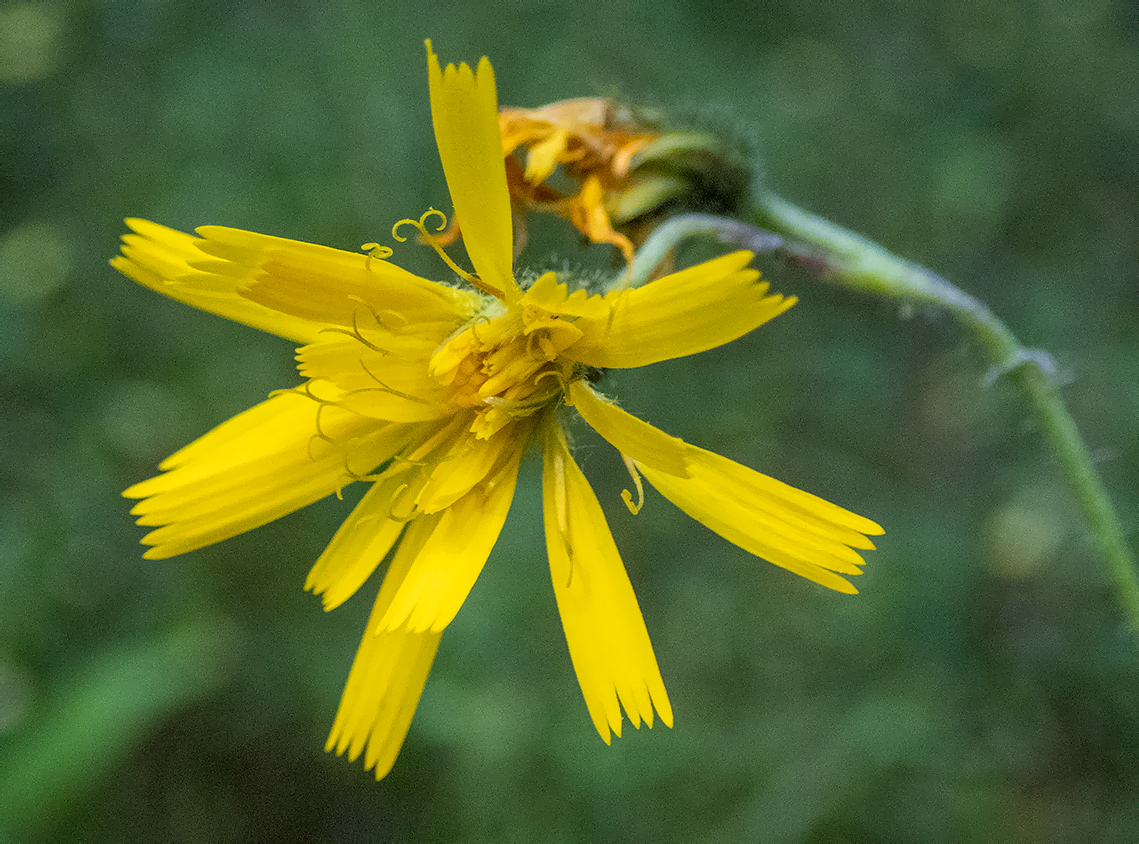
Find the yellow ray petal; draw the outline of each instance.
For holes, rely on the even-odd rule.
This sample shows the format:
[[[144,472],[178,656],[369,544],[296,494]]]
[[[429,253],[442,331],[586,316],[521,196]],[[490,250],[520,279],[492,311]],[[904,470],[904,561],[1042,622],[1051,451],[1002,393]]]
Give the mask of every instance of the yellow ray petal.
[[[404,522],[386,517],[391,492],[379,483],[374,483],[341,526],[312,568],[304,587],[321,596],[324,610],[329,612],[351,597],[368,578],[395,544],[405,526]]]
[[[512,273],[512,219],[498,119],[496,89],[493,68],[484,56],[478,65],[477,74],[464,63],[457,68],[452,63],[442,70],[437,56],[427,40],[430,93],[433,123],[439,153],[465,246],[477,274],[492,287],[504,291],[508,301],[515,300],[520,293]]]
[[[437,427],[416,426],[397,457],[379,475],[374,474],[371,488],[360,501],[311,570],[305,586],[322,596],[325,610],[331,610],[349,598],[372,573],[398,539],[408,520],[424,512],[422,491],[431,486],[433,474],[423,472],[423,464],[431,462],[431,455],[446,451],[446,447],[464,427],[462,418]],[[481,481],[483,474],[469,480],[466,490]],[[460,436],[458,448],[467,451],[467,440]]]
[[[522,450],[522,442],[514,452],[504,454],[498,470],[449,507],[440,511],[437,526],[425,542],[389,608],[375,629],[380,632],[402,628],[415,632],[441,632],[454,618],[480,573],[501,531],[512,502]]]
[[[203,239],[145,220],[130,218],[125,222],[136,233],[123,236],[122,254],[110,260],[113,267],[140,284],[178,301],[273,334],[303,343],[314,340],[322,326],[303,317],[282,313],[243,297],[240,292],[247,282],[244,278],[195,271],[188,262],[209,258],[199,249]]]
[[[326,746],[338,754],[348,753],[349,760],[354,761],[365,750],[365,765],[379,780],[389,772],[405,739],[442,634],[432,632],[412,633],[405,630],[375,634],[374,630],[406,576],[411,565],[434,530],[439,516],[419,517],[411,523],[393,559],[378,596],[349,675]]]
[[[176,503],[182,500],[181,494],[191,498],[195,497],[194,491],[187,488],[187,484],[205,482],[240,468],[250,459],[284,456],[294,451],[304,452],[306,444],[316,431],[317,403],[298,393],[290,391],[280,393],[221,424],[164,460],[159,466],[165,473],[133,485],[123,492],[124,497],[146,499],[161,495]],[[154,507],[148,507],[143,510],[148,513]],[[256,445],[255,453],[249,449]]]
[[[734,340],[788,309],[796,300],[778,295],[767,295],[768,284],[759,282],[758,271],[745,268],[753,256],[750,252],[737,252],[695,266],[652,282],[643,287],[610,293],[604,297],[610,309],[605,316],[579,318],[575,324],[585,335],[565,353],[588,366],[620,368],[635,367],[704,351]]]
[[[652,727],[654,706],[665,724],[672,727],[672,711],[636,598],[598,502],[583,474],[571,457],[562,430],[551,416],[544,423],[543,500],[545,531],[553,585],[574,668],[593,723],[606,744],[611,741],[610,731],[621,737],[620,703],[636,728],[643,721]]]
[[[408,440],[416,427],[378,424],[333,406],[322,406],[311,398],[297,391],[284,391],[220,425],[159,464],[165,473],[133,485],[122,494],[126,497],[148,499],[135,507],[136,513],[152,513],[169,504],[178,506],[190,499],[203,497],[193,485],[206,487],[232,485],[241,482],[246,471],[256,474],[263,462],[283,461],[289,463],[318,462],[342,455],[334,454],[336,443],[351,443],[365,436],[378,435],[398,448]],[[163,502],[151,501],[157,496],[163,496]]]
[[[240,286],[244,298],[278,312],[325,325],[349,326],[388,319],[402,325],[444,321],[456,326],[468,319],[481,302],[477,294],[423,279],[387,261],[368,255],[220,226],[202,226],[195,231],[202,237],[197,248],[206,254],[192,264],[205,277],[224,279]]]
[[[687,445],[684,441],[666,434],[619,408],[610,401],[601,397],[583,381],[575,381],[569,387],[567,398],[587,423],[622,453],[639,462],[673,475],[688,477],[687,460]]]
[[[252,431],[259,430],[289,429],[300,426],[311,420],[312,402],[300,394],[289,391],[279,393],[231,418],[172,454],[159,464],[160,470],[167,471],[209,453],[217,454],[224,451],[239,452],[243,449],[242,439]],[[139,497],[128,493],[127,497]]]
[[[530,425],[524,423],[519,426],[508,426],[485,438],[467,435],[456,438],[452,446],[432,469],[426,483],[415,500],[420,511],[426,513],[436,512],[452,505],[485,479],[488,473],[502,464],[504,454],[509,450],[519,455],[529,438]]]
[[[168,472],[130,487],[123,496],[142,499],[132,510],[141,525],[158,527],[143,538],[143,543],[154,546],[143,556],[161,559],[211,544],[264,524],[322,498],[351,481],[348,471],[364,474],[403,448],[412,431],[407,426],[381,425],[331,407],[322,412],[316,401],[290,392],[269,400],[262,406],[218,428],[187,448]],[[315,439],[319,429],[334,442]]]
[[[455,413],[450,391],[429,376],[428,359],[450,331],[430,330],[412,337],[376,330],[367,331],[357,326],[353,332],[329,331],[317,341],[298,350],[298,368],[304,377],[333,384],[344,393],[336,401],[340,407],[371,418],[396,422],[416,422],[438,419]]]
[[[875,523],[824,500],[766,476],[709,451],[689,446],[689,479],[665,474],[645,464],[637,465],[653,486],[684,512],[747,551],[827,587],[853,595],[858,590],[839,574],[858,575],[864,562],[854,549],[873,549],[873,544],[866,536],[884,533],[882,528]]]
[[[522,300],[523,305],[541,309],[558,316],[575,318],[588,317],[604,320],[608,318],[610,309],[602,296],[588,293],[585,289],[578,289],[570,293],[567,284],[558,281],[556,273],[548,272],[538,278],[526,291]]]

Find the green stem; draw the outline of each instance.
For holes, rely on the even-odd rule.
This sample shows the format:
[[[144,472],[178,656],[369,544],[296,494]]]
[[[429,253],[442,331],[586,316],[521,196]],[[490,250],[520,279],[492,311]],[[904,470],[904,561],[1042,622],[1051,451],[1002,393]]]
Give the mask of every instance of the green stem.
[[[1025,348],[985,304],[960,290],[932,272],[897,257],[876,244],[837,225],[801,209],[771,194],[762,200],[756,214],[761,225],[793,241],[807,244],[819,253],[804,254],[787,243],[786,250],[821,261],[829,279],[850,288],[877,295],[936,305],[948,309],[966,326],[985,351],[997,375],[1006,374],[1020,386],[1041,423],[1047,439],[1078,502],[1097,547],[1106,562],[1121,603],[1133,630],[1139,634],[1139,577],[1135,560],[1125,542],[1123,530],[1099,477],[1087,447],[1061,397],[1054,377],[1056,368],[1047,353]]]
[[[748,248],[755,252],[769,252],[784,245],[783,239],[777,235],[758,230],[753,226],[734,220],[709,214],[690,213],[673,217],[658,226],[636,252],[634,262],[627,273],[617,279],[612,289],[621,289],[640,286],[650,280],[655,272],[681,241],[694,237],[709,237]]]
[[[1136,563],[1124,540],[1123,531],[1084,442],[1058,391],[1054,363],[1046,352],[1026,348],[985,304],[928,270],[897,257],[871,241],[770,194],[762,199],[754,215],[763,230],[732,219],[696,213],[675,217],[658,227],[642,246],[623,286],[637,286],[649,280],[657,267],[680,241],[693,236],[708,236],[758,252],[777,252],[795,257],[837,284],[874,295],[937,306],[949,310],[968,328],[991,362],[993,376],[1008,375],[1023,391],[1041,423],[1047,439],[1079,504],[1097,547],[1106,562],[1131,629],[1139,635],[1139,580]]]

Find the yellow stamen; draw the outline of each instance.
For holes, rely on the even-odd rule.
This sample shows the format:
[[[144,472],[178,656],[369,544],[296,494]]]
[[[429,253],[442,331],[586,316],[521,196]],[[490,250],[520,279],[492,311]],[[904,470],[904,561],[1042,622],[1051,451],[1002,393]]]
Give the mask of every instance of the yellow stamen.
[[[425,211],[418,220],[405,219],[398,222],[393,226],[392,233],[393,238],[400,242],[406,242],[406,238],[398,234],[398,229],[406,224],[412,225],[421,233],[428,243],[434,240],[433,236],[427,231],[426,225],[426,221],[433,216],[438,216],[441,220],[440,225],[436,228],[436,232],[443,231],[447,224],[447,218],[443,213],[432,207]]]
[[[360,296],[352,294],[347,296],[347,299],[360,305],[367,309],[378,327],[384,330],[395,332],[399,329],[389,327],[381,317],[381,315],[394,318],[401,324],[397,327],[401,329],[407,326],[409,322],[408,318],[397,311],[389,309],[378,310],[369,302]]]
[[[622,491],[621,497],[629,510],[634,516],[638,514],[644,504],[644,490],[642,480],[635,463],[631,458],[622,453],[622,458],[628,471],[635,485],[637,491],[638,501],[634,504],[632,500],[632,495],[628,489]]]
[[[328,327],[320,329],[319,333],[340,333],[355,339],[368,348],[382,355],[390,355],[389,351],[374,344],[363,336],[358,325],[358,312],[354,310],[352,317],[352,330],[338,327]],[[379,321],[374,311],[373,316],[379,325]]]
[[[414,489],[410,483],[405,483],[399,485],[393,493],[390,501],[388,517],[395,521],[408,522],[417,515],[415,500],[419,490]],[[395,508],[401,504],[405,505],[406,513],[397,513]]]
[[[366,374],[380,386],[373,388],[368,387],[352,390],[345,395],[351,395],[363,392],[374,391],[379,391],[394,395],[403,399],[423,403],[427,403],[424,398],[406,393],[395,389],[387,385],[367,366],[363,360],[358,360],[359,364]]]
[[[316,433],[309,439],[307,446],[307,453],[310,460],[315,461],[319,459],[314,453],[313,446],[315,442],[325,442],[329,448],[336,448],[336,441],[325,433],[321,426],[321,416],[329,404],[319,400],[309,392],[310,397],[319,402],[314,419],[314,425],[316,429]],[[306,392],[308,392],[308,384],[305,384]]]
[[[427,229],[425,221],[434,215],[438,215],[442,221],[435,231],[440,232],[447,226],[447,219],[443,213],[434,208],[430,208],[418,220],[408,219],[400,220],[393,226],[392,237],[400,242],[406,242],[407,238],[399,234],[398,230],[405,225],[409,225],[416,229],[420,232],[423,242],[432,247],[450,269],[473,286],[478,289],[502,301],[505,296],[504,292],[484,282],[477,276],[459,267],[445,252],[437,240]]]
[[[383,260],[392,256],[395,252],[389,247],[383,246],[374,242],[370,242],[363,245],[359,248],[367,254],[365,265],[366,269],[370,271],[371,262],[374,257]]]

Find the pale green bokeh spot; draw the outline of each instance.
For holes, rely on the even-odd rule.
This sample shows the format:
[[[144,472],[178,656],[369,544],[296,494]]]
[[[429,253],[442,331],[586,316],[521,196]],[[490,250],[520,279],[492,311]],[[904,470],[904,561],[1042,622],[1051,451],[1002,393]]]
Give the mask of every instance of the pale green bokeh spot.
[[[989,567],[998,575],[1011,579],[1019,579],[1031,576],[1040,569],[1054,560],[1068,532],[1068,521],[1064,520],[1065,513],[1058,513],[1044,503],[1025,501],[1022,496],[997,510],[991,517],[988,524],[987,548]]]
[[[15,303],[29,303],[46,298],[64,285],[72,269],[72,251],[67,238],[57,226],[42,222],[31,222],[18,226],[6,233],[0,241],[0,297]]]
[[[17,3],[0,9],[0,83],[17,84],[29,82],[43,78],[54,72],[59,64],[61,53],[61,35],[63,29],[59,7],[54,4],[38,3]]]

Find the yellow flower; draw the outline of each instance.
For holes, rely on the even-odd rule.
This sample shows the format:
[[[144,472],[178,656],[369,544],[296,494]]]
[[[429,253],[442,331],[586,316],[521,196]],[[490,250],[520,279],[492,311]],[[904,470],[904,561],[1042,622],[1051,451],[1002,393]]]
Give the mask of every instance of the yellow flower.
[[[593,723],[605,741],[621,733],[622,709],[636,728],[658,716],[671,727],[672,712],[637,602],[596,497],[572,456],[557,415],[569,404],[625,457],[639,492],[641,475],[677,506],[742,548],[835,590],[855,592],[843,575],[858,574],[868,535],[882,532],[875,523],[656,430],[595,392],[588,378],[600,368],[638,367],[729,343],[788,308],[793,301],[767,292],[745,251],[721,257],[640,287],[599,295],[569,288],[548,272],[523,289],[513,273],[510,201],[504,172],[493,72],[485,57],[474,73],[466,64],[442,70],[428,42],[432,116],[442,163],[475,275],[458,270],[468,284],[454,287],[418,277],[386,261],[378,248],[359,254],[221,227],[199,227],[195,236],[137,219],[112,265],[134,280],[180,301],[304,344],[297,354],[303,386],[278,393],[208,433],[161,463],[163,474],[126,489],[140,524],[156,528],[143,539],[151,559],[183,553],[254,528],[361,480],[371,486],[313,566],[306,583],[330,611],[351,596],[394,549],[345,689],[327,747],[363,760],[380,777],[389,772],[407,732],[440,638],[473,586],[505,521],[523,452],[536,440],[542,451],[544,521],[552,581],[573,664]]]

